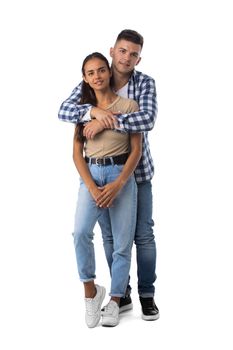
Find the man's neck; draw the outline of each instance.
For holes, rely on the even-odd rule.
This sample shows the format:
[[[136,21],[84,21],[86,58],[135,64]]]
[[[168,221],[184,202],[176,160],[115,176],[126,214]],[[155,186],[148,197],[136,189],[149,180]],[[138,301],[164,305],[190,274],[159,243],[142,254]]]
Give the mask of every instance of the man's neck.
[[[114,90],[117,91],[119,90],[128,83],[129,80],[132,73],[126,74],[128,75],[122,74],[113,69],[114,85]]]

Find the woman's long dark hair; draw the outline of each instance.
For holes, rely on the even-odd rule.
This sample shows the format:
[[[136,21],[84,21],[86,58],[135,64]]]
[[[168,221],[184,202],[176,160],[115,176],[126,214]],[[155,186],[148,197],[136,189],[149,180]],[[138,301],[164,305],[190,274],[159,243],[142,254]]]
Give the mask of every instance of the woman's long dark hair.
[[[83,80],[82,82],[81,93],[81,98],[79,103],[82,104],[90,104],[93,106],[97,106],[97,101],[96,96],[94,91],[90,86],[90,85]],[[97,58],[103,61],[106,65],[110,72],[111,69],[108,61],[106,57],[100,53],[99,52],[95,52],[93,53],[88,55],[84,60],[82,66],[82,75],[85,76],[85,66],[88,61],[94,58]],[[75,131],[75,139],[79,139],[83,142],[85,141],[85,137],[83,135],[83,124],[77,124]],[[111,86],[111,82],[110,80],[110,84]]]

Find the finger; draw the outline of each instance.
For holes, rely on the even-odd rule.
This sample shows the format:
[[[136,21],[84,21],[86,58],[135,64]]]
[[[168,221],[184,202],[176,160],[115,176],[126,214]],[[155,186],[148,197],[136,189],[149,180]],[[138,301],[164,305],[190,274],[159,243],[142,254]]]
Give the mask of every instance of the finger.
[[[108,119],[104,120],[104,125],[106,129],[109,129],[110,128],[110,124]]]
[[[98,195],[96,200],[100,202],[103,197],[106,193],[105,191],[104,193],[104,187],[99,187],[97,188],[101,191]]]
[[[107,208],[113,207],[113,199],[111,199],[107,205]]]
[[[113,120],[111,123],[111,129],[115,129],[115,122]]]
[[[101,193],[97,196],[96,200],[97,204],[100,204],[103,198],[103,194]]]
[[[118,118],[114,116],[111,117],[113,118],[111,118],[113,123],[118,122]]]
[[[112,120],[113,119],[109,119],[109,118],[105,120],[105,124],[106,128],[111,129],[112,129],[114,124]]]
[[[97,202],[98,206],[102,207],[107,200],[109,200],[109,195],[108,194],[104,194]]]
[[[88,126],[86,126],[83,131],[83,133],[86,137],[90,131],[90,127]]]
[[[91,135],[90,138],[93,139],[94,139],[95,135],[96,137],[96,133],[93,129],[93,131],[91,131]]]
[[[83,131],[83,135],[86,136],[86,130],[88,130],[84,127]]]
[[[112,201],[113,195],[112,193],[111,193],[107,193],[103,195],[99,201],[99,203],[101,206],[106,205],[111,199]]]
[[[90,139],[90,130],[86,130],[86,131],[85,135],[87,139]]]
[[[111,204],[113,200],[113,198],[109,197],[105,199],[101,205],[101,207],[109,207]]]

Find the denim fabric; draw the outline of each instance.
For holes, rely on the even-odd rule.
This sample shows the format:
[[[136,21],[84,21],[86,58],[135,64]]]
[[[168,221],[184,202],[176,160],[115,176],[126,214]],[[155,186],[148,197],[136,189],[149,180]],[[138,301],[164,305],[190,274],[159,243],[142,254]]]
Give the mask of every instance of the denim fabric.
[[[156,269],[156,246],[153,231],[154,223],[152,219],[152,210],[153,212],[152,204],[153,200],[152,195],[152,186],[150,180],[137,185],[138,189],[138,198],[137,219],[135,235],[136,252],[137,260],[138,288],[138,292],[141,297],[153,297],[155,289],[154,284],[156,277],[155,271]],[[113,244],[112,230],[108,212],[105,212],[99,219],[98,221],[100,225],[103,237],[104,246],[106,258],[110,269],[111,269],[112,260]]]
[[[80,185],[78,198],[75,217],[74,234],[73,232],[77,264],[80,280],[84,282],[95,279],[95,254],[93,240],[93,230],[96,223],[102,216],[107,214],[111,226],[112,238],[111,261],[111,287],[110,296],[124,296],[128,281],[131,259],[131,251],[135,233],[137,204],[137,187],[134,176],[131,176],[127,182],[118,194],[113,203],[113,207],[106,209],[97,207],[95,202],[82,180],[80,180]],[[102,186],[115,180],[119,175],[122,170],[123,166],[119,165],[100,166],[96,165],[89,165],[90,171],[94,180],[98,186]]]

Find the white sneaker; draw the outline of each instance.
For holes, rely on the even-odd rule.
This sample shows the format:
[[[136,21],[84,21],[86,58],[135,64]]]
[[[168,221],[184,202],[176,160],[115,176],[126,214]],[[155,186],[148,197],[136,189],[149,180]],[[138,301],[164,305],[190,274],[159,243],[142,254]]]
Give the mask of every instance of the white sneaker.
[[[102,326],[107,326],[112,327],[116,326],[119,322],[119,307],[117,303],[115,301],[111,300],[110,301],[106,306],[105,306],[103,311],[102,312]]]
[[[101,306],[105,296],[106,291],[104,287],[97,285],[95,285],[96,289],[97,292],[95,297],[93,298],[85,298],[85,302],[86,310],[85,318],[87,326],[90,328],[96,327],[100,320],[101,314]]]

